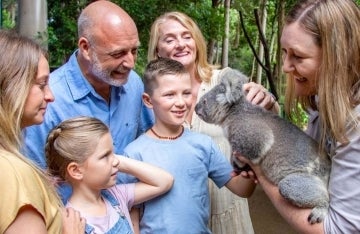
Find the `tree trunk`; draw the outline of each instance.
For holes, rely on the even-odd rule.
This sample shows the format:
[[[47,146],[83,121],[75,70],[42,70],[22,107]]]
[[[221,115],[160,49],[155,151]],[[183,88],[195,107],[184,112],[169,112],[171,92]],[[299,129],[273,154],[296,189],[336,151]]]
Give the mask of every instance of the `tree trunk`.
[[[235,32],[235,37],[234,41],[233,46],[234,49],[238,49],[240,44],[240,31],[241,33],[240,19],[238,19],[237,22]]]
[[[229,33],[230,15],[230,4],[231,0],[224,0],[225,14],[225,29],[223,42],[222,59],[222,67],[228,67],[228,59],[229,41]]]
[[[276,64],[277,80],[277,85],[280,95],[281,96],[285,94],[285,85],[284,77],[282,71],[282,55],[280,43],[280,39],[283,27],[283,23],[285,19],[285,0],[279,0],[279,3],[278,8],[279,6],[278,13],[279,11],[278,18],[278,29],[277,34],[278,42],[277,40],[278,45],[277,52]]]
[[[18,0],[19,7],[18,20],[17,29],[20,34],[36,39],[39,43],[45,47],[47,47],[47,38],[48,40],[47,31],[47,0],[31,0],[33,1],[25,0]]]
[[[266,29],[267,15],[267,11],[266,6],[267,0],[262,0],[260,6],[261,4],[261,31],[262,31],[265,36],[266,34]],[[257,67],[257,76],[256,83],[261,84],[262,72],[262,68],[260,64],[258,64]],[[260,61],[264,61],[264,48],[260,40],[259,43],[259,49],[258,56],[260,60]]]
[[[214,51],[216,40],[213,38],[212,37],[209,41],[208,45],[207,45],[208,61],[211,64],[213,64],[214,60]]]

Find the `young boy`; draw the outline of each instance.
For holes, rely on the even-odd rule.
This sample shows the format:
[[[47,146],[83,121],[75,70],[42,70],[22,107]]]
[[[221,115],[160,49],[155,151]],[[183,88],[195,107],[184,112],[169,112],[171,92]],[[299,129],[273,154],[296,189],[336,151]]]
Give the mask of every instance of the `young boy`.
[[[149,63],[144,75],[145,92],[142,96],[146,106],[153,109],[155,116],[155,125],[125,148],[125,154],[130,157],[150,163],[166,170],[174,176],[174,184],[172,189],[166,194],[144,203],[143,212],[140,222],[140,233],[211,233],[208,228],[209,214],[209,204],[208,177],[219,187],[225,186],[239,196],[246,197],[251,195],[255,187],[254,182],[241,176],[231,177],[232,168],[230,164],[221,153],[209,136],[193,132],[183,127],[183,123],[193,104],[190,76],[182,64],[170,59],[160,58]]]

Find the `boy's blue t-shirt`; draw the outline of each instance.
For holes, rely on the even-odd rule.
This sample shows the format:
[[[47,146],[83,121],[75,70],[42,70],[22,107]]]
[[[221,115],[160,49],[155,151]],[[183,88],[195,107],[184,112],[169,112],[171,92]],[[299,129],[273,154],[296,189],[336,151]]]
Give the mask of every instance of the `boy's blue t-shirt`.
[[[193,132],[186,129],[181,137],[175,140],[166,141],[152,138],[144,134],[126,147],[124,151],[126,156],[155,165],[166,170],[174,176],[174,184],[171,190],[163,195],[144,203],[144,211],[140,223],[140,227],[141,233],[186,233],[188,234],[211,233],[208,228],[210,199],[208,188],[208,178],[212,179],[218,187],[222,187],[230,180],[232,168],[230,164],[209,136]]]

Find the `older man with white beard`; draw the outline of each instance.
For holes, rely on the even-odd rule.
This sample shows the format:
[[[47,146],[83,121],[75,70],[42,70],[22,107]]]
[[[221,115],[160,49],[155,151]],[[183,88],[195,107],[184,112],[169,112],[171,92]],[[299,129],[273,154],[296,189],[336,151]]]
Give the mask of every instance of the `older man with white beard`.
[[[141,78],[132,70],[135,64],[138,48],[140,44],[137,29],[133,20],[125,11],[115,4],[109,1],[96,1],[87,6],[82,12],[78,20],[78,48],[71,56],[67,63],[51,73],[49,83],[55,97],[55,102],[48,106],[44,123],[40,125],[28,128],[25,133],[26,154],[42,168],[47,167],[44,155],[45,140],[49,131],[60,122],[71,117],[80,116],[90,116],[98,118],[109,126],[114,142],[114,152],[121,155],[125,146],[132,141],[140,134],[152,126],[153,122],[152,112],[145,107],[142,102],[143,84]],[[60,194],[65,202],[71,193],[70,186],[61,186]]]

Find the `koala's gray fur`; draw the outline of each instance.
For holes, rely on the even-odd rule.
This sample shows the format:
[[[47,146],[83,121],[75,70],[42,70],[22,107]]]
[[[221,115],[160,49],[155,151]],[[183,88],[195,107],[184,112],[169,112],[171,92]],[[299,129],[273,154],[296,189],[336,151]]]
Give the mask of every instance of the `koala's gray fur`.
[[[242,89],[243,84],[248,82],[247,77],[238,71],[228,68],[221,73],[221,82],[212,89],[201,98],[195,108],[197,115],[206,122],[220,125],[224,130],[233,150],[248,158],[254,163],[260,165],[265,176],[271,181],[279,187],[279,191],[281,195],[295,205],[300,207],[313,208],[311,213],[308,218],[309,223],[321,222],[327,213],[329,202],[329,197],[327,189],[330,167],[330,162],[327,156],[318,153],[318,144],[301,130],[296,126],[276,115],[260,107],[253,105],[246,100],[245,95]],[[234,167],[245,167],[233,157]]]

